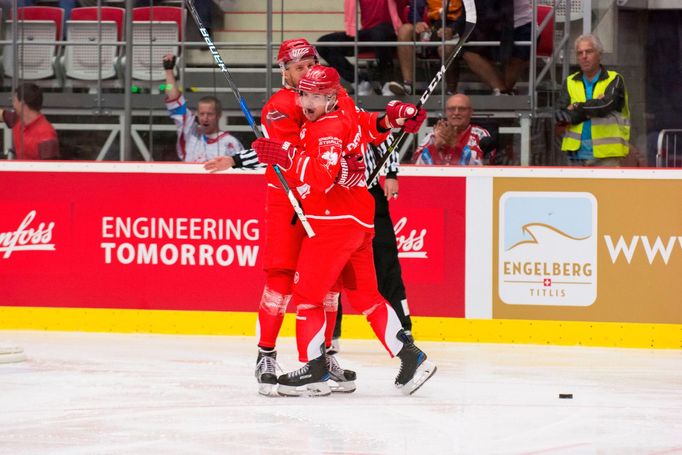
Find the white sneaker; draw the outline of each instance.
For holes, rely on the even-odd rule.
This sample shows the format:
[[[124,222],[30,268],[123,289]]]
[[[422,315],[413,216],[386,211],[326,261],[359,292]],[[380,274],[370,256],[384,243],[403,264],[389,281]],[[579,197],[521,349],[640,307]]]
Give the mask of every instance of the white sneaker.
[[[412,95],[413,90],[413,86],[411,84],[403,83],[402,84],[398,82],[393,81],[388,83],[388,87],[391,92],[395,95],[401,96],[406,95]]]
[[[368,96],[374,93],[371,83],[368,81],[360,81],[358,85],[357,94],[360,96]]]
[[[389,84],[391,83],[387,82],[383,85],[381,92],[382,96],[390,96],[388,97],[394,96],[394,94],[392,90],[390,89]]]

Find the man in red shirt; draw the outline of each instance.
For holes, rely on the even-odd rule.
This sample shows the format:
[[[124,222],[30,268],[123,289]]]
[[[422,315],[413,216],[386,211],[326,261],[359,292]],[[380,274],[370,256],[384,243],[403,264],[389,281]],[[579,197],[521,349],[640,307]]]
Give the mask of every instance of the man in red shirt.
[[[336,69],[316,65],[299,82],[299,105],[307,121],[301,130],[298,145],[286,141],[262,138],[252,144],[262,163],[277,165],[284,171],[288,180],[301,182],[307,189],[302,198],[306,213],[316,236],[301,238],[291,300],[297,311],[296,326],[299,360],[306,363],[301,369],[278,377],[279,393],[283,395],[327,395],[332,392],[327,382],[330,377],[325,351],[325,336],[328,320],[325,316],[326,295],[340,277],[352,305],[366,316],[374,332],[392,357],[399,356],[402,366],[394,384],[405,393],[413,393],[435,373],[436,368],[405,334],[396,313],[378,291],[372,251],[374,200],[364,185],[346,186],[335,183],[342,172],[341,159],[363,154],[366,144],[362,130],[362,117],[337,104],[337,96],[342,90]],[[380,119],[389,127],[400,126],[417,114],[416,106],[400,103],[388,105],[386,115]]]
[[[12,130],[14,150],[17,159],[22,160],[59,159],[59,145],[56,131],[47,119],[41,113],[43,98],[41,90],[35,83],[23,82],[16,88],[12,99],[13,109],[1,111],[3,120]]]

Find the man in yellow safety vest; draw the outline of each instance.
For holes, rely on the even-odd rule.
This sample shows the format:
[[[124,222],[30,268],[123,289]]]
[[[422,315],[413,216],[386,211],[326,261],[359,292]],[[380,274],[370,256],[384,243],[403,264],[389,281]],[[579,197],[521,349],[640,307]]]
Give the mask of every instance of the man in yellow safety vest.
[[[630,116],[628,105],[628,96],[623,77],[615,71],[607,70],[601,63],[603,47],[597,36],[587,34],[579,36],[575,42],[576,56],[581,70],[568,76],[563,84],[558,103],[559,108],[555,113],[558,134],[563,136],[562,151],[566,152],[570,164],[580,166],[620,166],[621,159],[629,154]]]

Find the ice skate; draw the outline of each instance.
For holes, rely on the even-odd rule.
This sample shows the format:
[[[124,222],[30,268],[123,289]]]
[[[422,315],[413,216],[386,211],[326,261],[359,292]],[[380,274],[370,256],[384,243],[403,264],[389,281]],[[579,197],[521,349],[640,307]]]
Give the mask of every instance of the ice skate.
[[[258,382],[258,391],[260,394],[268,396],[272,394],[277,384],[277,368],[278,366],[276,360],[277,355],[276,351],[265,351],[259,348],[255,372],[255,376]]]
[[[436,365],[427,360],[427,355],[409,340],[402,330],[398,337],[404,342],[403,348],[397,355],[401,361],[401,366],[398,374],[395,380],[396,387],[405,395],[410,395],[417,391],[421,386],[434,375],[437,369]]]
[[[354,371],[341,368],[337,360],[329,350],[325,356],[327,369],[328,369],[330,377],[330,387],[332,392],[351,393],[356,390],[355,379],[356,381],[356,374]]]
[[[283,375],[279,376],[278,381],[279,385],[277,390],[280,395],[285,396],[326,396],[331,394],[331,389],[328,381],[330,378],[325,359],[325,354],[308,362],[299,369]]]

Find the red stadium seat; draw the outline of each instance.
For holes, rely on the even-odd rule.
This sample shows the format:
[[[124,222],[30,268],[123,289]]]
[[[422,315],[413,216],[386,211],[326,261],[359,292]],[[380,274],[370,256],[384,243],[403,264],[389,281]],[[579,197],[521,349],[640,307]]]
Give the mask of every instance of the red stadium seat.
[[[551,18],[540,34],[537,43],[537,55],[540,57],[549,57],[553,54],[554,40],[554,20]],[[537,24],[540,25],[547,16],[551,13],[553,8],[547,5],[537,5]]]
[[[28,6],[26,7],[21,7],[17,8],[17,19],[26,21],[41,20],[45,20],[54,21],[56,25],[56,34],[55,39],[59,41],[62,40],[64,14],[64,10],[58,7],[40,6]],[[10,8],[10,14],[9,19],[12,19],[12,11]]]
[[[101,17],[98,12],[99,8],[97,7],[81,7],[72,9],[70,20],[77,21],[97,21],[98,19],[104,21],[114,21],[117,25],[117,40],[122,40],[123,34],[123,28],[125,12],[125,8],[103,6],[101,9]]]
[[[177,23],[179,36],[179,40],[182,40],[184,19],[183,15],[184,11],[181,7],[159,6],[153,6],[151,7],[138,7],[133,9],[133,21],[173,21]]]

